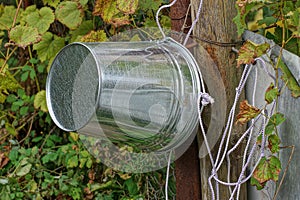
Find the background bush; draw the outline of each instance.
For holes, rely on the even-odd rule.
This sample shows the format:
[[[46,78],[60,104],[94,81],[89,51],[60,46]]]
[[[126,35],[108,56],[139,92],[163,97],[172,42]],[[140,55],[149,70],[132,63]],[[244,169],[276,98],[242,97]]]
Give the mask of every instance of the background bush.
[[[167,2],[160,0],[99,0],[95,1],[91,0],[19,0],[15,1],[2,1],[0,8],[0,143],[0,200],[15,199],[130,199],[164,199],[165,170],[158,171],[145,174],[128,174],[115,171],[101,164],[99,160],[95,160],[84,147],[76,133],[64,132],[57,128],[51,120],[46,106],[45,85],[48,70],[57,52],[67,44],[77,41],[89,42],[98,41],[104,41],[111,36],[126,30],[147,26],[155,26],[154,15],[160,5]],[[170,20],[166,13],[160,16],[164,26],[170,26]],[[169,192],[170,198],[175,196],[174,180],[170,182]]]

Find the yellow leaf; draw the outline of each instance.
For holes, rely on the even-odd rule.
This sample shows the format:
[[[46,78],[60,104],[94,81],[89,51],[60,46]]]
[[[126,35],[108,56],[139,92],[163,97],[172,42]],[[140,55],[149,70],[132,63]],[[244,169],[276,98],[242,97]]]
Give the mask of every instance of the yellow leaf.
[[[34,105],[35,109],[39,109],[43,111],[44,112],[48,112],[48,108],[46,102],[46,91],[44,90],[42,90],[36,94],[34,100]]]
[[[124,180],[126,180],[132,177],[130,176],[132,175],[127,174],[123,174],[119,173],[120,178]]]
[[[115,26],[120,26],[125,25],[130,23],[130,21],[129,17],[126,13],[122,13],[117,7],[117,2],[114,0],[97,0],[95,5],[94,8],[93,15],[97,16],[101,16],[104,22],[111,24]]]
[[[81,38],[81,41],[84,42],[100,42],[105,41],[107,40],[106,33],[102,30],[98,31],[92,31],[86,35]]]
[[[73,132],[69,132],[70,136],[74,141],[78,141],[79,136],[78,133]]]
[[[254,62],[255,58],[259,57],[266,53],[266,51],[270,48],[270,44],[266,43],[262,44],[256,44],[248,40],[247,40],[240,49],[239,51],[239,55],[237,60],[238,62],[238,66],[242,64],[250,64]]]
[[[122,12],[125,14],[134,14],[138,6],[138,0],[117,0],[117,8]]]

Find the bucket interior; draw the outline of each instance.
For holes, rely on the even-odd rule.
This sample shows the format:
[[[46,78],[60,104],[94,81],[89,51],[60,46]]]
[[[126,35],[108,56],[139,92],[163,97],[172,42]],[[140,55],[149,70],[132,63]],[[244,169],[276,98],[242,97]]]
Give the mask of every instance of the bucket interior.
[[[79,43],[74,43],[63,48],[53,61],[47,80],[46,92],[47,102],[50,114],[54,122],[62,129],[66,131],[75,131],[86,125],[92,116],[96,109],[100,90],[100,73],[98,65],[93,54],[87,46]]]

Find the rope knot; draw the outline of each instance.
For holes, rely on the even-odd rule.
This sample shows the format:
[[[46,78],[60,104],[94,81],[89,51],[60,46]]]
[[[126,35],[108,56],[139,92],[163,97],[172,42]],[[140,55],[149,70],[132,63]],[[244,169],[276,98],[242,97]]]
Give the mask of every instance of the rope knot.
[[[199,96],[200,100],[201,98],[201,103],[203,106],[207,106],[208,104],[212,104],[214,103],[214,99],[207,93],[206,92],[202,93],[202,91]]]
[[[215,168],[214,167],[211,171],[211,176],[213,176],[213,177],[217,175],[217,172]]]

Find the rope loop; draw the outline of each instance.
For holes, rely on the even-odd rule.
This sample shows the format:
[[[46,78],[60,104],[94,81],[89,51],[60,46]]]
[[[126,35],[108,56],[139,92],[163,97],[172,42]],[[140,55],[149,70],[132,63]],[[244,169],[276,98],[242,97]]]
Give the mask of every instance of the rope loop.
[[[209,104],[213,104],[214,102],[214,100],[208,93],[204,92],[202,94],[202,91],[199,95],[200,100],[201,98],[201,103],[203,106],[207,106]]]

